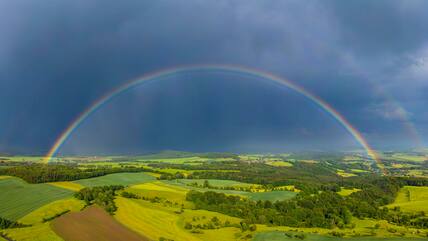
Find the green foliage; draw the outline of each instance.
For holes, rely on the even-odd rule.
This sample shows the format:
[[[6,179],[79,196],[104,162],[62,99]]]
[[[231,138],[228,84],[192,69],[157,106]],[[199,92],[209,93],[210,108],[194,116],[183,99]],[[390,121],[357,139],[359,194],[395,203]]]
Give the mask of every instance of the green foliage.
[[[59,217],[71,211],[69,210],[65,210],[61,212],[54,215],[50,217],[43,218],[42,222],[43,220],[43,222],[47,222]]]
[[[25,225],[15,221],[11,221],[7,219],[3,219],[5,218],[0,217],[0,229],[14,228],[27,227],[31,225]]]
[[[244,219],[247,221],[241,223],[241,228],[244,232],[250,228],[248,224],[261,223],[259,224],[282,225],[296,227],[319,227],[330,228],[350,223],[351,215],[344,202],[343,198],[333,192],[325,192],[315,195],[300,195],[294,199],[286,201],[280,201],[273,203],[269,201],[253,201],[239,197],[210,191],[204,193],[196,191],[191,191],[186,195],[186,200],[194,202],[197,208],[215,211]]]
[[[117,208],[114,202],[114,198],[117,190],[122,190],[124,187],[120,185],[113,185],[109,186],[105,186],[89,188],[82,188],[79,192],[75,193],[75,197],[80,200],[84,200],[87,205],[96,204],[105,209],[108,213],[113,214],[117,209]]]

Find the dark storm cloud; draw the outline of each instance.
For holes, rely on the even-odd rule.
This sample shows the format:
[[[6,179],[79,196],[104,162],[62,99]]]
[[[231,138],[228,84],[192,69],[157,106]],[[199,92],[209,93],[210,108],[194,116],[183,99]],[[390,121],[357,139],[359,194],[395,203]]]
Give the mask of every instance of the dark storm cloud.
[[[408,116],[425,132],[426,117],[421,112],[428,98],[423,90],[428,89],[428,65],[424,60],[428,55],[428,32],[426,28],[428,3],[424,1],[202,1],[85,1],[0,1],[0,111],[0,150],[44,151],[76,115],[105,92],[129,79],[147,72],[171,66],[196,63],[239,64],[266,70],[294,80],[324,98],[343,113],[364,133],[381,136],[388,133],[391,146],[396,139],[404,140],[400,120],[387,118],[378,107],[383,105],[394,111],[388,100],[391,96],[398,99],[408,111]],[[262,118],[256,117],[256,121],[265,123],[265,130],[275,126]],[[310,127],[312,119],[308,116],[307,121],[299,120]],[[282,116],[278,119],[288,124],[287,117]],[[379,146],[388,146],[390,143],[374,143]],[[298,133],[299,128],[294,126],[292,132]],[[204,115],[210,116],[208,106]],[[390,95],[385,101],[384,92]],[[201,127],[200,133],[208,132]]]

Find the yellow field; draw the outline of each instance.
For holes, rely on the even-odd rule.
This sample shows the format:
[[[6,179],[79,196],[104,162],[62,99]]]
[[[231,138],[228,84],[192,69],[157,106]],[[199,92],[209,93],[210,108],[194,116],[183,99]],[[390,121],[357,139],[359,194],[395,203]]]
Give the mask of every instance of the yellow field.
[[[161,176],[161,174],[157,173],[147,172],[146,174],[150,175],[157,178]]]
[[[392,155],[392,157],[397,159],[407,161],[422,162],[428,159],[428,157],[426,156],[420,156],[407,154],[401,153],[396,153]]]
[[[0,176],[0,180],[3,179],[11,178],[11,176]]]
[[[284,161],[267,161],[266,164],[269,165],[279,167],[292,167],[293,165],[292,163]]]
[[[118,206],[118,210],[116,211],[115,218],[120,222],[129,228],[148,237],[153,240],[159,240],[160,237],[163,237],[176,240],[176,241],[183,240],[200,240],[199,238],[195,237],[181,228],[177,226],[177,224],[179,217],[172,212],[167,211],[144,205],[147,202],[139,200],[135,200],[118,197],[116,200],[116,205]]]
[[[299,161],[305,163],[314,164],[319,163],[319,161],[313,160],[301,160]]]
[[[115,215],[115,218],[129,228],[150,238],[150,239],[157,240],[161,237],[173,239],[176,241],[198,241],[205,240],[209,241],[228,240],[235,240],[235,233],[240,232],[238,228],[225,228],[210,230],[203,230],[203,234],[193,234],[189,231],[184,229],[184,223],[192,221],[193,217],[201,217],[205,216],[205,220],[209,220],[216,215],[221,221],[228,220],[232,223],[240,221],[239,219],[213,212],[202,210],[190,210],[186,209],[181,215],[174,212],[177,208],[164,207],[158,204],[154,204],[146,201],[129,199],[118,197],[116,201],[118,209]]]
[[[185,201],[186,194],[188,190],[184,188],[170,185],[157,181],[157,182],[134,185],[130,187],[125,190],[139,195],[145,197],[152,198],[157,197],[164,198],[172,202],[178,203],[179,205],[184,204],[188,208],[193,208],[193,203]]]
[[[337,228],[333,229],[315,228],[299,228],[280,226],[274,226],[270,227],[265,225],[257,225],[257,231],[296,231],[324,235],[328,235],[332,231],[336,231],[345,234],[345,237],[352,237],[358,234],[361,236],[373,236],[381,238],[396,237],[398,241],[398,237],[401,237],[400,232],[406,233],[405,237],[425,237],[424,231],[418,235],[417,233],[417,229],[409,228],[390,224],[385,220],[374,220],[368,219],[360,220],[362,219],[353,218],[352,222],[356,225],[353,229],[348,228],[342,229]],[[392,228],[398,231],[396,233],[392,233],[387,230]],[[376,224],[380,224],[379,228],[375,229],[374,228]]]
[[[66,199],[55,201],[39,208],[18,220],[20,222],[26,224],[34,224],[41,223],[43,222],[43,218],[48,218],[52,217],[57,214],[67,210],[74,211],[80,211],[84,206],[84,202],[76,199],[74,198],[69,198],[67,199]]]
[[[368,171],[367,170],[357,169],[352,169],[350,170],[354,173],[367,173]]]
[[[76,191],[76,192],[85,187],[77,183],[69,182],[65,181],[63,182],[56,182],[48,183],[48,184],[59,187],[71,190],[72,191]]]
[[[351,177],[356,176],[356,174],[350,173],[348,173],[342,170],[337,170],[337,172],[336,172],[339,176],[346,177]]]
[[[391,208],[398,206],[402,211],[409,212],[416,212],[421,211],[428,212],[428,187],[423,187],[405,186],[400,190],[394,203],[387,206]]]
[[[14,240],[21,241],[63,241],[63,239],[56,235],[54,231],[51,230],[50,225],[49,223],[43,223],[45,224],[40,224],[29,227],[23,228],[18,228],[12,229],[2,230],[7,236]]]
[[[348,196],[353,193],[362,190],[360,189],[355,188],[351,189],[341,188],[341,191],[337,192],[339,195],[344,196]]]

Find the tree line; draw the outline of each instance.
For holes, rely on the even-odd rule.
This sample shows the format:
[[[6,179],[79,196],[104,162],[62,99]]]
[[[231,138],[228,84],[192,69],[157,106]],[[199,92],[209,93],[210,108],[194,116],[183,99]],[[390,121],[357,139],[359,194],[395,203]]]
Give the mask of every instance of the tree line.
[[[8,168],[0,169],[0,175],[4,175],[15,176],[21,178],[29,183],[40,183],[62,181],[70,181],[101,176],[109,174],[127,172],[153,172],[153,170],[147,168],[141,167],[119,167],[109,168],[101,167],[97,168],[81,169],[76,166],[55,164],[56,165],[44,164],[27,164]]]

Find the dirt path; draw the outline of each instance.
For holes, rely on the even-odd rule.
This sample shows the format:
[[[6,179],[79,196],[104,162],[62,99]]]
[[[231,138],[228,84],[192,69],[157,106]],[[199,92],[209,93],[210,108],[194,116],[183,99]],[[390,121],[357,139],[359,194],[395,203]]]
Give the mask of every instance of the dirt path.
[[[133,241],[148,241],[149,239],[138,234],[130,230],[118,222],[111,216],[102,209],[96,206],[92,206],[85,209],[84,211],[75,213],[70,213],[60,217],[53,222],[52,225],[53,230],[66,241],[116,241],[120,240]]]

